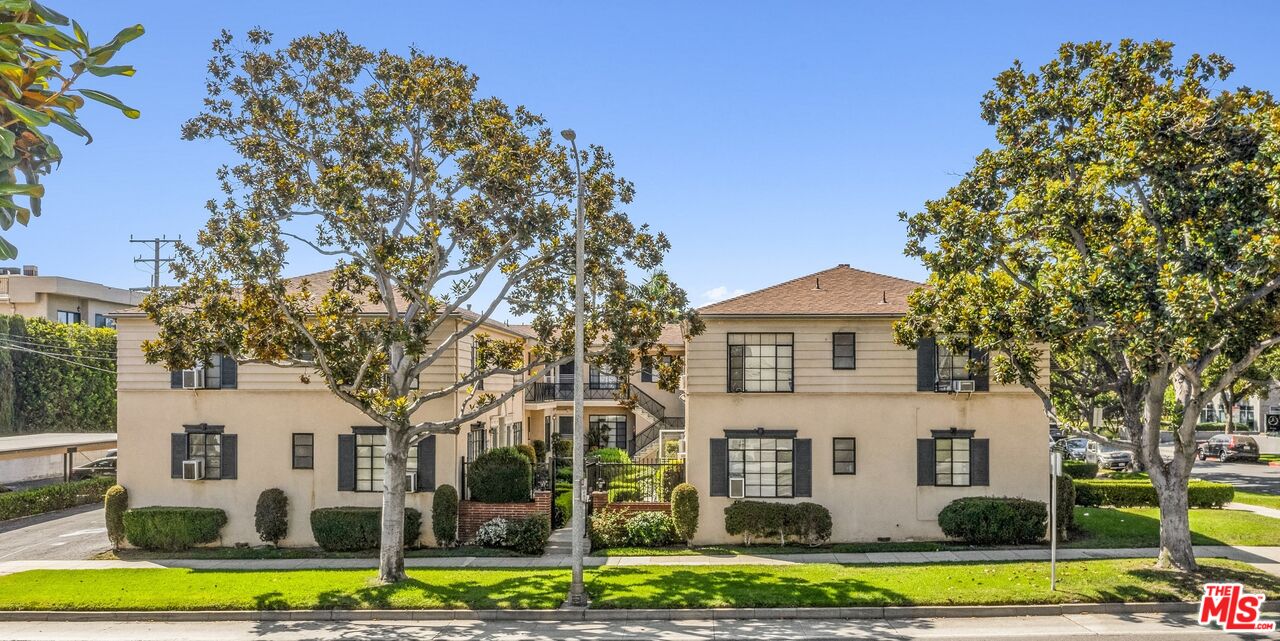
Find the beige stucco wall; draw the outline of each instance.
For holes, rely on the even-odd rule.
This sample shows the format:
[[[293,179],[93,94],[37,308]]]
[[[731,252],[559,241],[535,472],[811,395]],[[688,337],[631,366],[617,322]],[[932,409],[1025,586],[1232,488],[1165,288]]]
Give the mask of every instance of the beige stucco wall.
[[[28,276],[0,275],[0,313],[16,314],[28,317],[38,317],[56,321],[58,311],[81,312],[81,322],[93,326],[95,314],[108,314],[136,304],[142,299],[142,293],[111,287],[89,282],[52,276]]]
[[[1038,398],[1021,387],[992,385],[992,392],[954,395],[916,391],[915,352],[892,343],[892,319],[742,319],[708,318],[708,331],[689,343],[690,373],[687,386],[688,480],[698,487],[702,505],[696,543],[720,543],[732,540],[723,530],[723,510],[732,499],[708,496],[710,439],[723,438],[725,429],[795,429],[797,438],[813,440],[812,497],[779,500],[817,502],[832,511],[833,541],[848,542],[888,537],[894,540],[942,538],[936,520],[938,512],[952,500],[966,495],[1013,496],[1048,500],[1047,421]],[[793,332],[795,336],[795,393],[726,393],[726,333],[733,331]],[[990,485],[985,487],[917,487],[916,482],[916,438],[931,438],[931,431],[952,428],[975,430],[974,438],[990,440]],[[831,332],[857,331],[857,370],[831,369]],[[857,474],[849,476],[832,474],[832,438],[857,437]]]
[[[141,341],[157,336],[155,327],[144,318],[124,317],[119,319],[118,431],[119,435],[119,481],[129,490],[131,507],[156,505],[217,507],[227,511],[228,523],[222,532],[221,546],[242,543],[260,544],[253,524],[255,504],[262,489],[282,488],[290,500],[290,528],[283,545],[297,546],[314,545],[309,522],[309,511],[320,506],[380,506],[381,493],[337,491],[337,435],[352,433],[352,427],[375,425],[368,417],[331,394],[316,375],[308,385],[301,382],[302,369],[254,365],[240,366],[237,390],[171,390],[169,372],[160,366],[147,364],[141,355]],[[183,426],[202,423],[225,426],[225,433],[238,435],[238,479],[189,481],[170,478],[170,434],[183,432]],[[465,452],[465,438],[454,435],[437,435],[435,471],[436,485],[459,483],[458,461]],[[471,366],[448,354],[422,374],[422,390],[449,384]],[[314,470],[292,470],[291,435],[296,432],[314,433]],[[417,420],[444,420],[456,416],[464,396],[458,394],[428,403],[413,417]],[[430,509],[433,492],[409,494],[406,505],[423,511],[423,544],[431,544]],[[487,422],[498,415],[509,421],[521,420],[524,400],[518,396],[477,420]],[[486,392],[510,389],[510,378],[486,381]],[[469,345],[459,349],[469,357]]]

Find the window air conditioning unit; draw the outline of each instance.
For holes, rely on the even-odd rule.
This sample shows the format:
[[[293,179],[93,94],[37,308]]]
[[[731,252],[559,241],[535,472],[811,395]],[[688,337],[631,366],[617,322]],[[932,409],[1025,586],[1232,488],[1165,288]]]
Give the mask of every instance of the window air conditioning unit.
[[[744,498],[745,494],[745,479],[742,477],[731,477],[729,480],[729,497],[737,499]]]
[[[405,476],[405,491],[408,493],[413,493],[417,492],[416,483],[416,473],[407,473]]]
[[[687,456],[687,441],[684,437],[678,440],[677,453],[677,457],[680,459],[685,459]]]
[[[972,380],[953,380],[951,383],[951,391],[958,393],[971,393],[976,391],[976,383]]]
[[[182,463],[182,480],[200,480],[204,479],[204,460],[184,460]]]
[[[203,389],[205,386],[205,371],[202,369],[187,369],[182,371],[182,384],[184,389]]]

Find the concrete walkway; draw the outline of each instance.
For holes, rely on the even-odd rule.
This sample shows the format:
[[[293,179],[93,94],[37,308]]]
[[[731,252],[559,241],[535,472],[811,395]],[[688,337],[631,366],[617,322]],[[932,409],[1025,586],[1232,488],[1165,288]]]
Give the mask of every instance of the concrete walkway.
[[[1228,509],[1246,511],[1256,514],[1273,518],[1280,519],[1280,510],[1266,507],[1249,504],[1232,502],[1234,503],[1229,503],[1224,507]]]
[[[934,552],[835,553],[828,552],[775,555],[687,555],[671,556],[587,557],[586,565],[591,567],[669,565],[693,566],[756,565],[790,565],[808,563],[862,564],[918,564],[960,562],[1024,561],[1049,561],[1048,549],[1018,549],[1014,550],[969,550]],[[189,568],[193,569],[228,570],[359,569],[376,567],[376,558],[313,558],[309,559],[270,559],[236,560],[182,559],[142,561],[61,560],[0,561],[0,575],[36,569]],[[466,557],[406,558],[406,567],[413,568],[469,567],[474,568],[554,568],[571,566],[569,556],[554,555],[541,557]],[[1196,546],[1196,556],[1203,558],[1226,558],[1250,563],[1280,576],[1280,547],[1218,546]],[[1123,558],[1156,558],[1157,548],[1110,548],[1106,549],[1063,549],[1058,552],[1059,560],[1114,559]]]

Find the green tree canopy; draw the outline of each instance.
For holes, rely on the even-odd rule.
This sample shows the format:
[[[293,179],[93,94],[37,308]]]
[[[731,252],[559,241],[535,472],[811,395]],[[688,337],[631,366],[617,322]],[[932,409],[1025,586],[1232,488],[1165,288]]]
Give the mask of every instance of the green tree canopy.
[[[143,345],[148,360],[186,368],[216,352],[230,354],[239,361],[300,368],[387,430],[381,577],[385,582],[403,579],[402,541],[405,463],[410,445],[430,433],[451,433],[518,394],[545,368],[568,360],[573,351],[574,159],[538,114],[476,93],[477,77],[454,61],[411,50],[405,55],[361,48],[340,32],[301,37],[272,51],[270,33],[250,31],[246,49],[226,33],[215,42],[206,107],[182,129],[187,139],[217,138],[228,142],[243,160],[218,172],[224,196],[208,205],[210,217],[195,246],[179,245],[173,270],[178,286],[152,293],[142,305],[160,327],[159,339]],[[594,145],[581,154],[587,224],[585,341],[596,346],[591,356],[626,380],[636,363],[654,366],[665,352],[657,342],[664,325],[682,321],[690,333],[699,329],[684,292],[660,270],[669,241],[620,210],[635,193],[604,149]],[[442,388],[415,389],[419,374],[443,358],[450,358],[466,336],[476,339],[477,367]],[[532,319],[536,342],[490,337],[484,326],[501,307]],[[288,279],[291,251],[318,254],[337,265],[327,278]],[[418,414],[428,402],[457,395],[466,399],[454,417]],[[477,383],[494,374],[510,374],[519,382],[509,390],[481,392]],[[663,368],[663,385],[674,389],[681,368]]]
[[[919,257],[932,273],[927,284],[911,298],[911,313],[896,327],[899,341],[909,344],[933,334],[966,336],[993,353],[991,368],[997,380],[1022,383],[1036,391],[1052,414],[1050,388],[1085,400],[1112,394],[1120,409],[1123,434],[1149,471],[1162,503],[1162,559],[1180,568],[1195,568],[1187,522],[1186,487],[1195,449],[1194,432],[1200,408],[1234,381],[1268,347],[1280,341],[1280,217],[1280,111],[1270,93],[1224,86],[1234,67],[1220,55],[1193,55],[1179,63],[1171,43],[1123,41],[1116,46],[1099,42],[1062,45],[1056,58],[1033,71],[1018,63],[1000,74],[980,105],[983,118],[994,127],[996,145],[981,152],[966,175],[940,199],[928,202],[923,212],[903,216],[909,227],[908,255]],[[1170,462],[1159,456],[1159,429],[1165,390],[1171,386],[1181,411]],[[1218,376],[1205,375],[1219,358],[1226,363]],[[1046,349],[1054,355],[1053,371],[1044,370]]]

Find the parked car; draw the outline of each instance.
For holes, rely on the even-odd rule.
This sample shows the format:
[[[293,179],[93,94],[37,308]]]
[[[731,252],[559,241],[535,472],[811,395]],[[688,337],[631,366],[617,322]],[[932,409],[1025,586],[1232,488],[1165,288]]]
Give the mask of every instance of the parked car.
[[[1221,434],[1212,437],[1207,441],[1200,443],[1197,447],[1199,459],[1203,461],[1207,458],[1212,457],[1224,462],[1231,461],[1259,461],[1259,448],[1256,440],[1252,437],[1235,435]]]
[[[1086,456],[1089,439],[1077,437],[1064,440],[1061,444],[1068,460],[1086,460]]]
[[[112,456],[93,461],[73,468],[70,477],[71,480],[79,480],[97,477],[115,477],[117,470],[117,459]]]
[[[1085,460],[1090,463],[1097,464],[1099,468],[1120,471],[1126,470],[1132,466],[1134,460],[1132,452],[1126,449],[1113,445],[1089,441],[1086,450]]]

